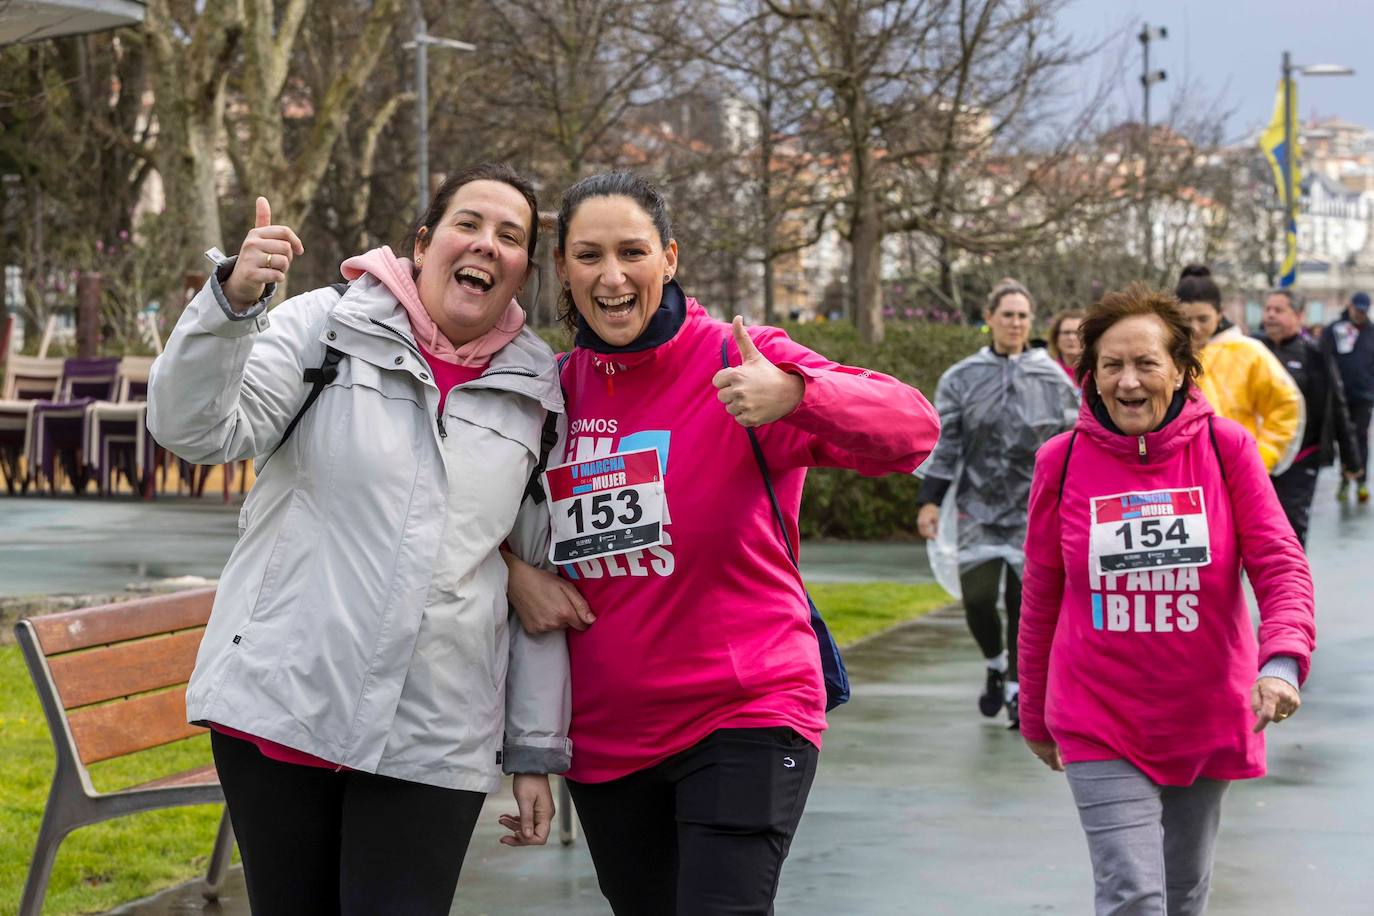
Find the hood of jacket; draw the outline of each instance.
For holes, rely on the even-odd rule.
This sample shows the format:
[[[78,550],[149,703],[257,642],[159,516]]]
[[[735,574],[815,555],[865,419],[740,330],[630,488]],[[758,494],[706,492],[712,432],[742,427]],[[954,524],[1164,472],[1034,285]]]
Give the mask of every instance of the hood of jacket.
[[[415,359],[405,364],[418,376],[427,369],[416,338],[410,313],[381,278],[368,273],[359,275],[331,311],[320,340],[328,345],[386,369],[393,368],[396,345],[403,344]],[[553,352],[540,337],[523,324],[517,333],[501,347],[489,355],[482,375],[468,385],[506,389],[536,399],[549,411],[563,412],[563,399]]]
[[[1215,412],[1197,387],[1190,384],[1179,414],[1158,428],[1143,435],[1129,435],[1107,426],[1096,414],[1088,396],[1083,398],[1074,430],[1090,438],[1108,452],[1123,459],[1143,464],[1151,464],[1167,461],[1198,434]],[[1084,390],[1091,390],[1093,384],[1091,373],[1085,377]]]
[[[414,280],[415,268],[410,259],[398,257],[389,246],[382,246],[345,260],[340,267],[341,274],[351,282],[366,274],[376,277],[385,285],[407,313],[413,333],[429,353],[441,361],[468,367],[483,366],[491,356],[516,337],[525,325],[525,313],[516,300],[511,299],[503,313],[492,328],[476,339],[456,346],[442,333],[422,302]]]

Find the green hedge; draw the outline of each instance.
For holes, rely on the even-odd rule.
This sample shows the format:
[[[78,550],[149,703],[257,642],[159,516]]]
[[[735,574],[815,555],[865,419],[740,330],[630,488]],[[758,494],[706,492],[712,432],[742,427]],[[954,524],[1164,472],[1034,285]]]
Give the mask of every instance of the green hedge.
[[[846,321],[782,325],[794,340],[838,362],[873,369],[893,376],[916,387],[931,400],[941,372],[985,343],[987,337],[971,327],[903,322],[889,322],[884,343],[873,347],[860,342],[854,326]],[[803,499],[800,523],[803,537],[826,537],[864,540],[915,537],[916,500],[921,481],[905,474],[870,479],[845,470],[817,469],[809,473]],[[569,341],[560,329],[542,329],[541,333],[555,349],[565,349]]]

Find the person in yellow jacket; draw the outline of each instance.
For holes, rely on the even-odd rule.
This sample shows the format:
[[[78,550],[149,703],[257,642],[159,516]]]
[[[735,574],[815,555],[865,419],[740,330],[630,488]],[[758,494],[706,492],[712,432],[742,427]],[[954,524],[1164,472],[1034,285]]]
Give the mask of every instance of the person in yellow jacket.
[[[1255,438],[1263,462],[1271,477],[1282,473],[1291,465],[1300,448],[1305,429],[1305,404],[1300,389],[1281,363],[1263,344],[1245,335],[1221,314],[1221,291],[1206,266],[1192,265],[1184,268],[1175,293],[1192,328],[1192,342],[1204,369],[1196,384],[1217,414],[1240,423]]]

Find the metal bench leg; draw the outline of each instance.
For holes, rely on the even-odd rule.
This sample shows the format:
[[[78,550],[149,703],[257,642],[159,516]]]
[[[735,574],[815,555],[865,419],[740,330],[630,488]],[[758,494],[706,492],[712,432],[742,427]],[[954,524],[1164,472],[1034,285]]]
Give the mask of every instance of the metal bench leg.
[[[577,839],[577,823],[570,791],[566,779],[559,777],[559,792],[557,805],[558,811],[560,841],[563,846],[571,846]]]
[[[25,884],[18,912],[19,916],[40,916],[52,870],[60,843],[71,829],[60,822],[64,820],[61,810],[62,806],[53,792],[46,806],[37,841],[33,858]]]
[[[220,822],[206,877],[206,885],[202,893],[207,900],[217,901],[225,876],[230,864],[235,841],[228,809],[226,805]]]

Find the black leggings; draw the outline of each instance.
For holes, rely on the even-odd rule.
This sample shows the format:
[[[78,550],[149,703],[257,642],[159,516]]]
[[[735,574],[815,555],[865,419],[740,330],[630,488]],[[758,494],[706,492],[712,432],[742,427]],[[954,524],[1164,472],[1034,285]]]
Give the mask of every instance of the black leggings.
[[[995,558],[960,574],[960,583],[967,624],[985,659],[996,658],[1006,647],[1009,656],[1007,680],[1014,681],[1018,680],[1016,659],[1021,597],[1021,581],[1015,570],[1004,560]],[[1002,624],[997,608],[999,586],[1002,570],[1006,567],[1006,618],[1004,643]]]
[[[804,809],[818,761],[818,750],[789,727],[719,729],[692,747],[648,769],[603,783],[568,782],[603,892],[617,916],[764,916],[771,915],[782,864]]]
[[[354,771],[341,772],[271,760],[250,742],[211,731],[212,748],[242,858],[251,911],[256,916],[336,916],[391,913],[448,915],[451,908],[462,863],[485,797],[484,793],[448,789]]]

